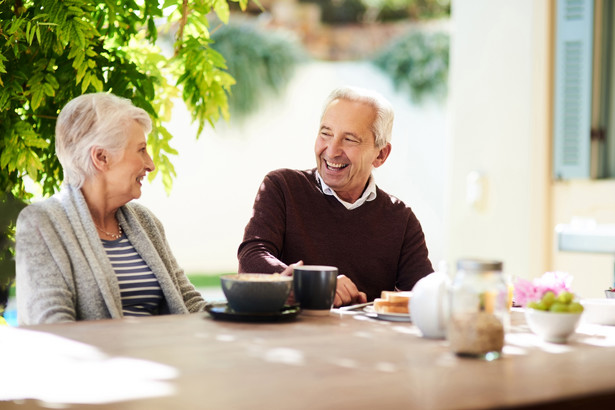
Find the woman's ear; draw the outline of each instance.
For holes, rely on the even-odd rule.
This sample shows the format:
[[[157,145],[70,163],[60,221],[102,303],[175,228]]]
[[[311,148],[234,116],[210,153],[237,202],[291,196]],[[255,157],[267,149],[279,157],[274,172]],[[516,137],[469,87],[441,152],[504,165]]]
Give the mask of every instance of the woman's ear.
[[[102,171],[107,170],[109,163],[109,157],[108,152],[104,149],[100,147],[92,147],[90,154],[91,159],[93,164],[97,170]]]

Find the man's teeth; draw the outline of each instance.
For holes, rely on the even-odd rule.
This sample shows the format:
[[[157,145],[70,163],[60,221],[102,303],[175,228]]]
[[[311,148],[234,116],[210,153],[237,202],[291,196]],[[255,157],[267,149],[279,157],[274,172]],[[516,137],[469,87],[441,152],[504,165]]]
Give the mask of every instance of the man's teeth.
[[[341,164],[331,163],[327,161],[325,161],[327,166],[327,168],[334,169],[342,169],[348,166],[348,164]]]

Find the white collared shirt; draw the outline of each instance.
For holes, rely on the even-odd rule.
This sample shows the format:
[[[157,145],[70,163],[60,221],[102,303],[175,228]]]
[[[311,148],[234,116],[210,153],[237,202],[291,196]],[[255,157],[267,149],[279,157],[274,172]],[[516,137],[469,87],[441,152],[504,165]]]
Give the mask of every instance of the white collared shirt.
[[[377,195],[376,190],[376,186],[374,176],[370,175],[367,188],[363,192],[362,196],[353,203],[350,203],[343,200],[337,195],[335,191],[326,184],[319,174],[317,169],[315,173],[317,179],[321,185],[324,194],[333,196],[343,205],[349,210],[355,209],[362,205],[367,201],[371,201],[375,199]]]

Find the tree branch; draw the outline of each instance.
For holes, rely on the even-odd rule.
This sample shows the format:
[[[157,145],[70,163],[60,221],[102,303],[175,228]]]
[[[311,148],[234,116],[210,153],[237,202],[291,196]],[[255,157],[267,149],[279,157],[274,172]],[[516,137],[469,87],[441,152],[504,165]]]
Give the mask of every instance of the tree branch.
[[[23,1],[21,0],[15,0],[14,7],[14,12],[17,16],[21,15],[21,10],[23,6]]]
[[[183,34],[186,23],[187,25],[188,9],[188,0],[183,0],[182,5],[182,15],[177,35],[177,40],[176,44],[179,44],[183,39]],[[177,55],[179,51],[177,46],[175,50],[175,54]]]

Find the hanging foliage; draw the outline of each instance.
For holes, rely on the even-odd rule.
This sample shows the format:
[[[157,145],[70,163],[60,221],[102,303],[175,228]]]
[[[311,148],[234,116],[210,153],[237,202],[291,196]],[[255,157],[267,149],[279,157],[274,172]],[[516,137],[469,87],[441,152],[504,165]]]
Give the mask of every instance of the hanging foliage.
[[[300,44],[285,33],[273,31],[266,31],[249,24],[236,25],[230,24],[219,29],[211,36],[214,41],[211,47],[226,57],[229,72],[236,81],[229,99],[229,107],[234,119],[239,119],[254,111],[264,99],[271,95],[279,94],[285,87],[293,76],[296,66],[307,58]]]
[[[0,192],[12,192],[18,198],[27,199],[30,195],[23,179],[26,175],[42,186],[43,194],[48,195],[57,189],[63,177],[61,168],[54,151],[54,126],[59,110],[70,100],[83,93],[105,91],[128,98],[151,115],[154,127],[148,142],[158,169],[150,174],[151,180],[160,174],[166,189],[170,188],[172,177],[176,174],[168,157],[177,153],[170,145],[172,137],[164,125],[171,117],[172,97],[182,96],[199,127],[199,134],[207,123],[214,124],[220,117],[229,118],[227,95],[234,80],[227,72],[224,58],[211,47],[209,19],[213,13],[225,24],[229,18],[229,6],[227,0],[167,0],[163,2],[156,0],[0,0]],[[156,45],[159,30],[173,30],[175,34],[172,55],[166,57]],[[245,8],[248,0],[231,0]]]
[[[445,97],[447,90],[448,71],[449,63],[449,36],[445,33],[434,33],[412,32],[396,40],[374,58],[374,64],[390,76],[396,88],[409,93],[410,98],[418,102],[429,96],[436,98]]]

